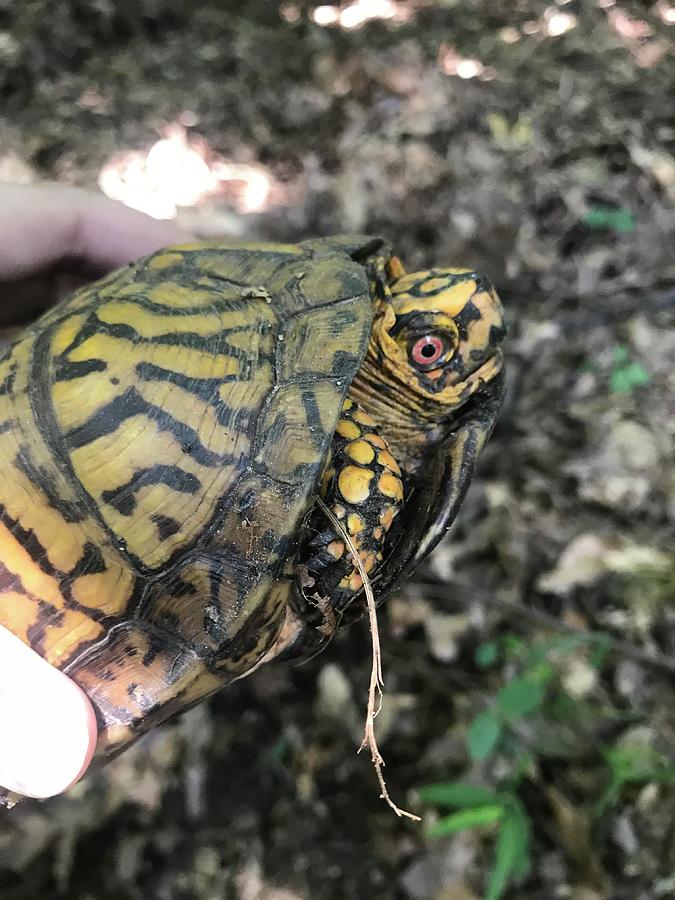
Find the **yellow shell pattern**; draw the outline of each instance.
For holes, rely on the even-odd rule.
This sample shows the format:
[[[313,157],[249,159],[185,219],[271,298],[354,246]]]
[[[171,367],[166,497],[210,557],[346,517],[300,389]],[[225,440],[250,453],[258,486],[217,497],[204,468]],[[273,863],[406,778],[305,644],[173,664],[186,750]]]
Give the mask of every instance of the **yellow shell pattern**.
[[[78,681],[93,701],[99,721],[98,755],[105,756],[127,744],[136,734],[254,667],[273,643],[283,623],[292,581],[283,570],[329,449],[346,390],[364,355],[372,318],[365,271],[338,248],[218,243],[170,248],[82,290],[22,333],[0,361],[0,621],[48,660]]]

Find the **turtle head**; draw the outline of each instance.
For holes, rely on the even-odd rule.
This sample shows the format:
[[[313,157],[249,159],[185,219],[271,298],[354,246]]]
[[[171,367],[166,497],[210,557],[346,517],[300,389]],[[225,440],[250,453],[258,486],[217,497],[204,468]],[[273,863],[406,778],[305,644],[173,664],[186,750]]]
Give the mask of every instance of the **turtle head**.
[[[501,371],[503,359],[501,345],[506,333],[502,307],[494,288],[485,277],[470,269],[440,268],[406,274],[395,256],[387,265],[385,290],[378,292],[369,347],[364,363],[352,387],[352,394],[375,415],[397,458],[408,471],[414,470],[425,452],[422,445],[436,443],[450,423],[480,388],[494,381]]]
[[[429,415],[458,408],[482,382],[490,381],[501,367],[502,355],[500,346],[505,334],[502,307],[494,289],[486,278],[470,270],[447,268],[402,275],[391,284],[391,311],[394,317],[387,332],[383,329],[378,336],[383,350],[390,357],[409,386],[431,408]]]
[[[323,507],[308,519],[307,540],[299,568],[299,589],[293,599],[294,622],[279,651],[289,656],[314,652],[338,627],[362,616],[366,604],[358,601],[363,581],[342,539],[349,534],[371,580],[376,603],[385,598],[436,545],[454,519],[471,480],[477,459],[495,424],[503,394],[502,345],[506,331],[501,303],[489,280],[470,269],[441,268],[407,274],[385,243],[375,240],[367,243],[352,256],[366,267],[372,305],[371,330],[365,355],[350,385],[333,441],[332,456],[321,485]],[[326,510],[334,517],[327,526]]]

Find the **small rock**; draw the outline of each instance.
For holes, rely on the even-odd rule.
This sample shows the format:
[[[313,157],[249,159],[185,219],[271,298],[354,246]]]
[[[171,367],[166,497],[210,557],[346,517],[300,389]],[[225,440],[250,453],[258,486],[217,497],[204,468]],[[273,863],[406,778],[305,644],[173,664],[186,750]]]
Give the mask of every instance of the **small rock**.
[[[446,663],[455,659],[459,653],[458,639],[472,627],[471,617],[466,614],[454,614],[430,613],[425,619],[424,624],[427,637],[432,654],[438,661]]]
[[[637,798],[636,805],[637,808],[640,812],[645,813],[651,811],[660,796],[660,788],[656,783],[652,782],[644,786],[639,793]]]
[[[632,855],[638,851],[640,845],[631,821],[628,815],[624,813],[615,819],[612,831],[613,839],[626,855]]]
[[[597,683],[597,671],[587,662],[583,659],[578,657],[574,657],[569,659],[564,673],[561,678],[562,684],[568,694],[574,697],[579,698],[586,696],[593,690]]]
[[[644,668],[633,661],[629,659],[623,659],[618,661],[615,672],[614,678],[614,682],[617,692],[622,696],[628,699],[633,699],[637,697],[642,693],[642,689],[644,685]]]

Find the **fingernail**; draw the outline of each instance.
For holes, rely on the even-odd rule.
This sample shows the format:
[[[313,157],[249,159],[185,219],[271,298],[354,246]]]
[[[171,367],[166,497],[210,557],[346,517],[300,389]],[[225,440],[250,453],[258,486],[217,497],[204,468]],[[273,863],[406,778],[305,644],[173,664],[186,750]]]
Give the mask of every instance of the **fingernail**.
[[[47,798],[63,792],[79,778],[87,768],[95,749],[96,735],[95,717],[90,703],[79,687],[62,673],[51,666],[7,630],[0,626],[0,785],[12,791],[36,798]]]

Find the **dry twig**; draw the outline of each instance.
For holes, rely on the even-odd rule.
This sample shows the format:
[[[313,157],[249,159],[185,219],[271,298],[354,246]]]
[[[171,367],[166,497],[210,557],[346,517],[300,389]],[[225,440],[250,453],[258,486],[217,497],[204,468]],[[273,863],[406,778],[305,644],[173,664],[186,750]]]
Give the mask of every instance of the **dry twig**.
[[[317,502],[324,513],[338,533],[342,536],[362,579],[367,605],[372,644],[372,663],[368,697],[367,713],[363,739],[358,752],[368,747],[371,753],[371,760],[376,772],[381,791],[381,797],[399,817],[406,817],[418,822],[421,818],[397,806],[390,797],[382,772],[385,763],[377,744],[374,726],[374,721],[381,708],[383,682],[381,662],[381,652],[376,608],[374,596],[367,573],[351,538],[343,526],[323,501],[319,498]]]

